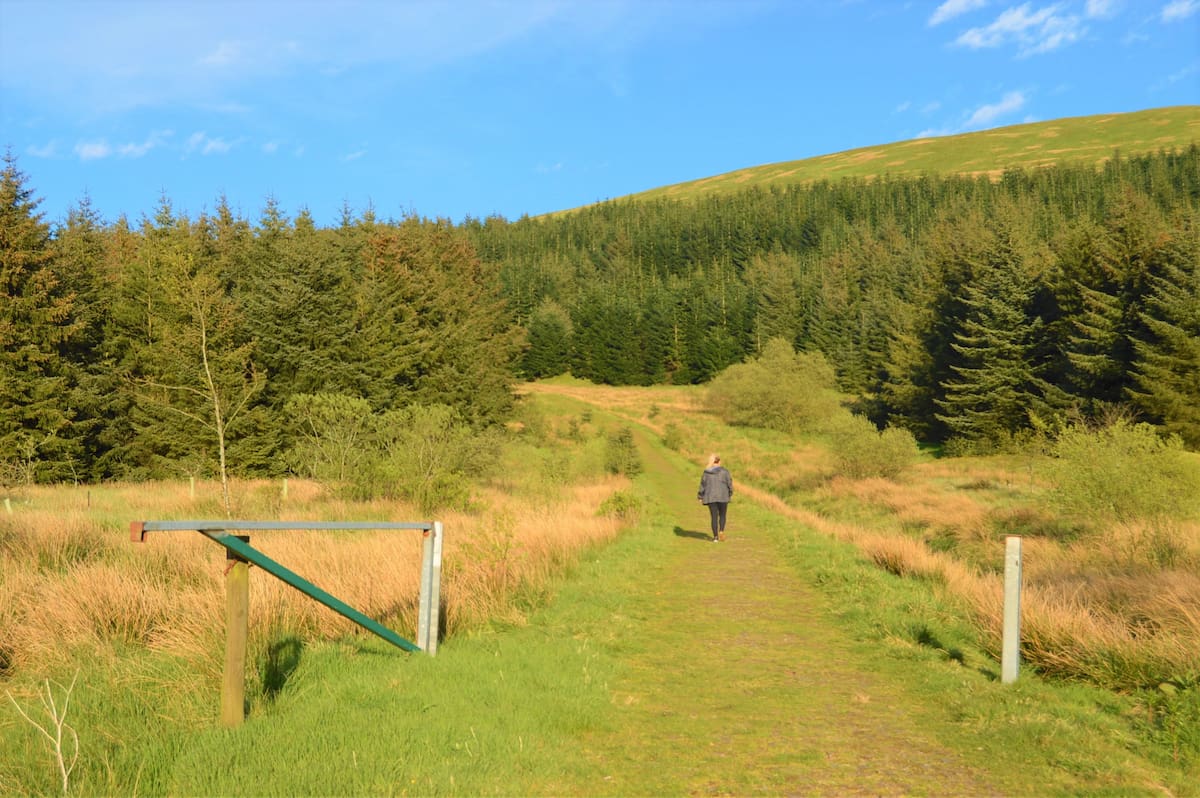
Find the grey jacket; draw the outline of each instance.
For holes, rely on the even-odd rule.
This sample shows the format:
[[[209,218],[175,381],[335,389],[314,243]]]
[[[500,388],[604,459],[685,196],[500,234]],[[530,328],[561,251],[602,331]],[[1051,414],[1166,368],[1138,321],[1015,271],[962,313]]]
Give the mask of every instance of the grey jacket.
[[[730,502],[733,492],[733,487],[731,474],[725,467],[718,465],[705,469],[702,475],[698,492],[698,499],[705,504]]]

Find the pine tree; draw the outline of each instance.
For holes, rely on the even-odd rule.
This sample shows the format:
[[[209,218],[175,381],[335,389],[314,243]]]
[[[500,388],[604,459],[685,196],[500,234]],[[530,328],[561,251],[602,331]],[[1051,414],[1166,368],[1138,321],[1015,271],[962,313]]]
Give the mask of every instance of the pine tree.
[[[569,369],[572,344],[572,323],[569,313],[555,301],[547,299],[535,310],[529,322],[527,347],[522,360],[522,371],[527,378],[535,379],[563,374]]]
[[[1162,275],[1152,278],[1151,289],[1142,318],[1149,335],[1135,343],[1137,354],[1134,379],[1137,386],[1129,391],[1135,403],[1163,426],[1167,432],[1179,434],[1191,449],[1200,449],[1200,247],[1194,226],[1181,226],[1170,264],[1164,265]]]
[[[61,400],[73,388],[72,372],[63,354],[81,328],[72,317],[73,299],[54,270],[49,227],[38,210],[41,200],[35,197],[10,153],[0,174],[0,284],[5,292],[0,308],[0,470],[0,480],[7,482],[51,481],[76,476],[80,453],[72,428],[77,410]]]
[[[226,514],[231,513],[229,447],[265,380],[253,363],[253,342],[247,339],[241,325],[242,313],[214,258],[205,257],[204,241],[185,217],[175,217],[169,203],[163,202],[152,224],[147,220],[138,269],[132,272],[126,295],[134,297],[140,305],[130,315],[137,333],[129,337],[128,374],[136,402],[135,424],[144,446],[152,453],[171,462],[213,463],[221,483]]]
[[[1028,316],[1036,285],[1034,276],[1039,270],[1037,262],[1041,257],[1023,238],[1024,233],[1005,212],[997,223],[997,229],[975,280],[965,285],[962,300],[967,310],[952,347],[961,359],[951,366],[954,375],[941,384],[945,394],[936,402],[942,411],[935,416],[957,437],[972,442],[998,443],[1032,426],[1036,419],[1049,420],[1063,406],[1063,395],[1041,377],[1043,369],[1034,356],[1045,328],[1041,319]]]
[[[86,196],[79,204],[69,210],[65,225],[57,231],[52,242],[55,269],[65,293],[72,297],[72,321],[78,330],[63,351],[72,373],[71,389],[62,397],[63,404],[73,410],[72,434],[80,448],[80,466],[76,478],[96,479],[114,475],[108,463],[112,447],[105,430],[122,411],[119,382],[114,366],[105,349],[105,329],[112,307],[111,286],[106,277],[105,266],[109,237],[98,214]]]

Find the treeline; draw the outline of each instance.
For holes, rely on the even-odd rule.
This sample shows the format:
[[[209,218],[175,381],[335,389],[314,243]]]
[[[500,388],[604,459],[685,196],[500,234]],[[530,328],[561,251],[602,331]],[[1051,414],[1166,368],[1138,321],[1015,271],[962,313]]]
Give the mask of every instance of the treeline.
[[[1120,410],[1182,435],[1192,448],[1200,446],[1200,282],[1197,214],[1200,207],[1200,152],[1194,144],[1186,150],[1110,160],[1102,167],[1063,165],[991,176],[927,176],[917,179],[846,180],[714,196],[696,202],[621,200],[544,218],[467,220],[465,226],[484,260],[498,267],[506,299],[529,335],[522,370],[530,378],[563,373],[612,384],[701,383],[781,337],[800,351],[822,353],[835,368],[841,388],[859,398],[858,408],[880,425],[902,425],[924,440],[994,447],[1070,413],[1090,418]]]
[[[781,338],[797,352],[821,355],[834,367],[839,388],[857,398],[856,409],[880,426],[902,426],[925,441],[995,447],[1071,414],[1089,419],[1120,409],[1200,447],[1200,149],[1110,160],[1101,168],[1068,164],[989,177],[928,176],[917,179],[849,180],[708,197],[702,201],[615,201],[547,218],[383,221],[368,212],[319,229],[305,211],[290,220],[270,201],[254,223],[233,213],[224,201],[195,219],[176,213],[165,197],[152,218],[106,222],[84,200],[54,227],[38,211],[39,200],[11,156],[0,175],[0,481],[8,483],[213,474],[279,474],[320,465],[333,474],[373,474],[371,484],[386,484],[405,469],[398,424],[433,418],[449,438],[495,426],[510,416],[513,381],[564,373],[612,384],[702,383]],[[373,447],[383,454],[367,467],[356,456]]]
[[[327,470],[345,469],[370,446],[397,450],[405,439],[394,425],[436,417],[441,427],[480,429],[503,422],[511,411],[514,362],[520,352],[520,333],[505,307],[494,268],[481,262],[462,232],[451,225],[414,219],[383,223],[368,213],[319,230],[306,212],[289,221],[271,201],[255,224],[233,214],[225,202],[194,219],[175,213],[165,198],[153,218],[104,224],[85,199],[55,230],[38,213],[39,200],[10,156],[0,177],[0,280],[4,295],[0,313],[0,484],[239,474],[280,474],[315,462],[296,463],[296,453],[313,451],[315,437],[342,458]],[[390,451],[392,462],[417,463],[423,452]]]

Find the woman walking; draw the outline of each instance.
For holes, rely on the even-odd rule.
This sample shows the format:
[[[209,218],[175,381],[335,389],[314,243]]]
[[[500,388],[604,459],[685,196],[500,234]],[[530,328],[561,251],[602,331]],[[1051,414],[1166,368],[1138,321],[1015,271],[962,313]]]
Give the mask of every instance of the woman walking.
[[[701,478],[698,494],[698,498],[701,503],[707,505],[710,511],[712,538],[713,542],[723,541],[728,504],[733,494],[732,478],[730,472],[722,465],[719,455],[714,453],[710,458]]]

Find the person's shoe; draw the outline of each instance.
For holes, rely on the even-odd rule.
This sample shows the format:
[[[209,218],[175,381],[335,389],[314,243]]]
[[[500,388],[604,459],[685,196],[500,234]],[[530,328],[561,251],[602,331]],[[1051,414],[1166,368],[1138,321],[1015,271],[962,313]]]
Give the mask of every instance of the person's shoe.
[[[719,542],[719,538],[715,536],[712,538],[712,542],[715,543]]]
[[[725,534],[723,531],[719,533],[719,535],[718,539],[722,542],[724,542],[725,538]]]

